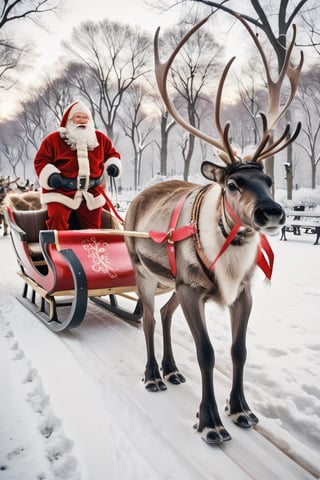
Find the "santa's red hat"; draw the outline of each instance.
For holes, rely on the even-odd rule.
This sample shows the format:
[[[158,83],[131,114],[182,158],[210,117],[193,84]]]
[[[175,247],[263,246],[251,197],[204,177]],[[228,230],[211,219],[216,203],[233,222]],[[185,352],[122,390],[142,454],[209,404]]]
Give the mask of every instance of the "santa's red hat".
[[[58,131],[63,132],[65,132],[67,123],[72,118],[75,113],[84,113],[88,115],[90,121],[92,122],[92,117],[91,112],[89,109],[83,102],[79,101],[76,101],[67,107],[64,113],[58,129]]]

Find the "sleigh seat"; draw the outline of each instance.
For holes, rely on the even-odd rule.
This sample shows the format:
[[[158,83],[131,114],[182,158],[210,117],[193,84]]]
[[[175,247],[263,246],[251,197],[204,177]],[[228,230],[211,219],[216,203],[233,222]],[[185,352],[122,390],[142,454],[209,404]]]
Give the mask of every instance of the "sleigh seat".
[[[26,242],[28,250],[32,259],[42,257],[42,253],[39,241],[39,232],[46,229],[47,209],[40,209],[42,210],[23,211],[15,210],[11,210],[12,214],[9,218],[10,229],[14,230],[19,236],[21,240]]]
[[[35,261],[41,257],[43,257],[41,247],[39,241],[39,231],[47,229],[46,225],[47,215],[47,209],[24,211],[10,209],[11,213],[8,218],[10,227],[20,236],[21,240],[25,241],[30,255]],[[120,222],[106,210],[103,208],[102,215],[102,220],[101,229],[121,229]],[[75,216],[71,214],[70,225],[70,229],[75,230],[80,229]]]

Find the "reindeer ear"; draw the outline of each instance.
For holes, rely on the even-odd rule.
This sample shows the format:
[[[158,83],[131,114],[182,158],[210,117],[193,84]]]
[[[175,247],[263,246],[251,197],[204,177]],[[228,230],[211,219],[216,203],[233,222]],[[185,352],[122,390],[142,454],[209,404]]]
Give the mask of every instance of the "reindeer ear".
[[[204,161],[201,165],[201,172],[205,178],[218,183],[222,183],[225,175],[225,166],[220,166],[212,163],[208,161]]]

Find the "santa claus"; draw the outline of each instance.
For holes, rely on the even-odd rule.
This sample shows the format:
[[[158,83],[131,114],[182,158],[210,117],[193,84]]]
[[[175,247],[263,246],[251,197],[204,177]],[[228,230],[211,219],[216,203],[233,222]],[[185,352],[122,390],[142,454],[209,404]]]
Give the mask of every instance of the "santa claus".
[[[102,132],[95,129],[91,113],[85,104],[80,101],[76,101],[67,108],[61,121],[59,128],[44,139],[34,159],[34,166],[42,191],[42,200],[48,207],[47,229],[65,230],[69,228],[69,220],[71,214],[74,210],[81,228],[100,228],[102,208],[106,201],[105,194],[102,188],[104,181],[105,169],[109,176],[119,177],[122,169],[120,155],[114,147],[110,139]]]

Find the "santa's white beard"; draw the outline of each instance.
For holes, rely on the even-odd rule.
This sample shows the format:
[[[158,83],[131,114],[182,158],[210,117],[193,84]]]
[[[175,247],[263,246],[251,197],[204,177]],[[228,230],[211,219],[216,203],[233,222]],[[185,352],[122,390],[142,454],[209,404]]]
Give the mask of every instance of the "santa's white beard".
[[[98,146],[98,143],[94,127],[89,124],[81,125],[83,124],[77,125],[71,122],[66,125],[66,138],[68,139],[68,143],[71,147],[75,148],[77,144],[83,144],[87,146],[89,150],[91,150]]]

